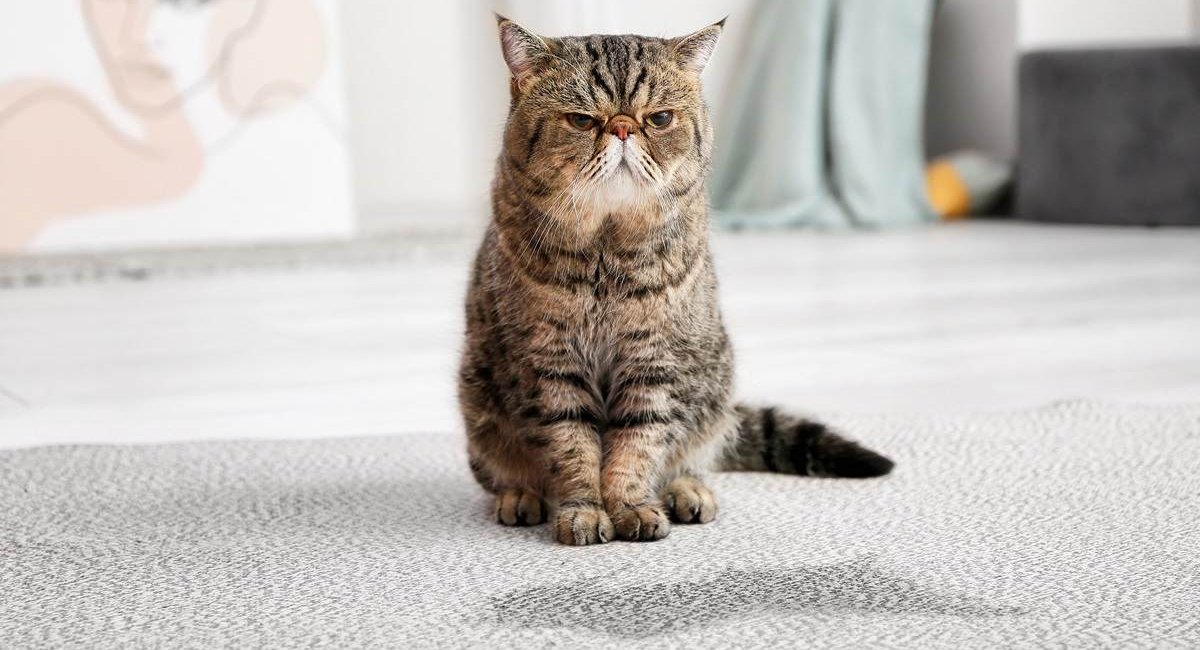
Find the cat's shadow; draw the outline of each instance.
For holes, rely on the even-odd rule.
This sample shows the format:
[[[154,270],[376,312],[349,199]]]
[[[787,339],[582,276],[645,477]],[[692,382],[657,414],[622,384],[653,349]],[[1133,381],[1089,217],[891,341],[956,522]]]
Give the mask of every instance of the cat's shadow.
[[[708,579],[674,582],[651,581],[637,586],[610,586],[590,580],[515,590],[491,598],[485,622],[506,627],[535,628],[582,628],[618,636],[646,636],[728,624],[732,621],[766,615],[801,615],[807,612],[941,615],[962,618],[983,618],[1029,614],[1028,608],[989,603],[981,598],[924,587],[910,579],[894,575],[879,567],[875,557],[868,556],[841,563],[758,570],[727,569]]]

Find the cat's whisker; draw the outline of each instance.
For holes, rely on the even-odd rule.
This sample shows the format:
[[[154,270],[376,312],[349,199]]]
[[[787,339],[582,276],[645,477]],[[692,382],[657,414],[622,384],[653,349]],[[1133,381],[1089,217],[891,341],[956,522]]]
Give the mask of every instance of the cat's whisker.
[[[552,229],[557,236],[555,245],[562,249],[568,235],[568,224],[571,222],[563,217],[571,216],[564,211],[574,211],[574,216],[579,217],[579,201],[578,197],[579,189],[588,185],[581,172],[573,178],[566,189],[557,196],[557,200],[548,206],[547,210],[555,223]],[[583,165],[584,170],[595,164],[594,158]]]

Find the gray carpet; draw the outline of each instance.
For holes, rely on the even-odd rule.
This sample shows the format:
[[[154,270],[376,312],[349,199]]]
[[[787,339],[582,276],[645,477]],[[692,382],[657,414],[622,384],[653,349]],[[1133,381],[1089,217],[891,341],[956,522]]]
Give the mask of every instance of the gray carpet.
[[[654,544],[615,543],[582,549],[554,546],[545,527],[508,530],[490,522],[491,503],[470,480],[458,436],[417,436],[281,442],[219,442],[140,447],[87,445],[0,452],[0,647],[414,647],[583,645],[677,647],[954,648],[1037,647],[1200,647],[1200,407],[1134,407],[1072,402],[1020,413],[959,417],[844,417],[836,420],[900,461],[896,475],[871,482],[814,480],[772,475],[726,474],[715,479],[723,510],[712,526],[676,527],[668,539]]]

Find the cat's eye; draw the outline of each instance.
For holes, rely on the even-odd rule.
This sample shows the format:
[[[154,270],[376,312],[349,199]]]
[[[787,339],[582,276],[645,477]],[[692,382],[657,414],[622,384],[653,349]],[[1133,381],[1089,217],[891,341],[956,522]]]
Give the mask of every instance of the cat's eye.
[[[647,121],[653,126],[659,128],[665,127],[671,123],[673,119],[673,113],[670,111],[659,111],[648,116]]]
[[[590,130],[596,126],[597,120],[589,115],[578,113],[570,113],[566,115],[567,122],[574,128],[585,131]]]

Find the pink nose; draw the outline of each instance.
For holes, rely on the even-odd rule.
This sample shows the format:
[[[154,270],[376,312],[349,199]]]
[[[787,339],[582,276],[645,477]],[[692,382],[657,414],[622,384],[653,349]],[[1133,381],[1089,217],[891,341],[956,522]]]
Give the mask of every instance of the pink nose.
[[[627,140],[629,133],[633,130],[636,125],[631,118],[623,115],[619,115],[610,120],[607,130],[623,141]]]

